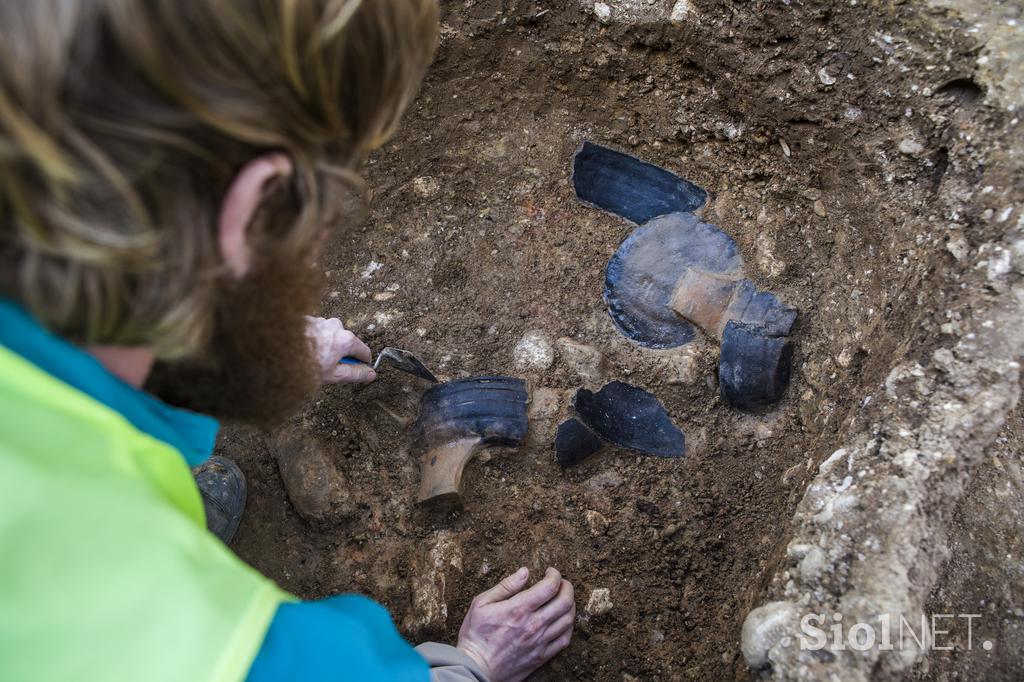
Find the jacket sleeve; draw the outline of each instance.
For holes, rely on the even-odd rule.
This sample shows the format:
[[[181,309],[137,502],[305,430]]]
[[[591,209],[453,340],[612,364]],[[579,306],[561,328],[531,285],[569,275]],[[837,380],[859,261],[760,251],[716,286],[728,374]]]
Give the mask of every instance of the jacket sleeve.
[[[483,671],[479,667],[471,658],[456,648],[449,645],[430,642],[417,646],[416,650],[427,662],[430,667],[431,682],[489,682]]]
[[[246,678],[250,682],[277,682],[281,680],[308,682],[345,679],[373,681],[384,680],[399,682],[428,682],[430,675],[427,663],[398,633],[385,609],[371,600],[356,595],[344,595],[317,601],[286,603],[279,606]]]

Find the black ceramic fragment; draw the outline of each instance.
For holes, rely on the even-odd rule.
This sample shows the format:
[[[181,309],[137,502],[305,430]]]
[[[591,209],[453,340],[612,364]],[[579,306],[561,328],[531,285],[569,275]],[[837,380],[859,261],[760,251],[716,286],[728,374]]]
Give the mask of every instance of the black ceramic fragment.
[[[748,280],[741,280],[738,284],[736,293],[727,312],[728,319],[763,327],[764,333],[769,336],[787,336],[791,330],[797,315],[796,309],[786,306],[772,293],[760,291]]]
[[[641,388],[613,380],[596,393],[583,388],[577,391],[573,404],[578,420],[587,426],[601,438],[615,445],[647,454],[672,458],[681,457],[685,451],[684,435],[672,422],[668,414],[655,396]]]
[[[623,334],[645,347],[660,349],[676,347],[692,341],[696,337],[695,327],[670,308],[670,303],[677,283],[690,267],[695,266],[711,272],[728,272],[740,270],[742,262],[732,239],[716,227],[701,221],[691,214],[676,213],[657,218],[637,229],[624,241],[609,262],[606,272],[604,298],[612,319]]]
[[[722,340],[719,367],[719,379],[721,396],[732,406],[745,412],[756,412],[765,410],[780,399],[789,382],[792,359],[793,347],[787,337],[772,334],[762,325],[741,323],[734,320],[726,324]]]
[[[637,224],[642,224],[655,217],[672,213],[695,211],[706,203],[707,195],[703,189],[658,166],[642,161],[630,155],[585,141],[575,156],[573,164],[573,183],[578,198],[583,202],[615,214]]]
[[[555,459],[563,468],[574,465],[598,451],[604,447],[604,442],[584,424],[574,417],[559,425],[555,439]]]
[[[521,379],[506,377],[476,377],[439,384],[426,391],[421,398],[419,416],[414,429],[414,439],[430,445],[462,438],[479,437],[487,445],[515,445],[520,443],[528,432],[527,409],[528,396],[525,382]]]

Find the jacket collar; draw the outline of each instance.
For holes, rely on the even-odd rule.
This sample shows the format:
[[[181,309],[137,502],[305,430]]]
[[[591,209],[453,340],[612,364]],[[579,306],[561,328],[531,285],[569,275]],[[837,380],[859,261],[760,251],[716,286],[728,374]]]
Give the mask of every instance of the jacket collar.
[[[178,450],[191,467],[198,466],[212,454],[219,425],[213,418],[183,409],[173,407],[126,383],[110,372],[90,354],[44,329],[23,308],[7,300],[0,299],[0,343],[51,375],[117,412],[138,429]]]

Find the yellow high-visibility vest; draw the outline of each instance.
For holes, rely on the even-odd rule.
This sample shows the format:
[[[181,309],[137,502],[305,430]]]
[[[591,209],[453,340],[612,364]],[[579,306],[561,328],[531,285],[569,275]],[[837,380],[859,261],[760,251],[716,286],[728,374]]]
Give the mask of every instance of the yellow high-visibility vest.
[[[118,413],[50,375],[0,345],[0,680],[5,682],[236,681],[244,679],[279,604],[295,599],[243,562],[206,530],[202,502],[189,469],[180,452],[134,427]]]

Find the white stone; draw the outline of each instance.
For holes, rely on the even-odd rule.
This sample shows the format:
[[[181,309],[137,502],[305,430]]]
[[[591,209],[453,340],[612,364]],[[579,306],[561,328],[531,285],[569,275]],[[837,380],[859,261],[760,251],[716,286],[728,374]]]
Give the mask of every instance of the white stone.
[[[921,153],[924,151],[924,147],[917,141],[909,139],[904,139],[899,144],[899,150],[904,154],[913,156]]]
[[[970,247],[964,236],[956,235],[958,236],[950,237],[946,244],[947,251],[958,261],[962,261],[966,258],[970,251]]]
[[[800,562],[799,567],[799,571],[802,579],[807,582],[815,581],[823,574],[828,563],[826,554],[819,546],[812,546],[807,552]]]
[[[525,334],[516,345],[513,351],[513,359],[516,367],[522,370],[546,370],[552,366],[554,359],[554,351],[550,342],[539,331],[530,331]]]
[[[419,196],[423,198],[431,198],[435,196],[439,193],[440,187],[438,181],[434,178],[430,176],[421,176],[413,179],[412,184],[414,192]]]
[[[677,0],[672,8],[670,16],[670,20],[676,22],[685,20],[687,17],[693,10],[692,4],[687,0]]]
[[[361,278],[366,279],[370,278],[375,273],[382,268],[382,264],[375,261],[371,261],[360,273]]]
[[[768,664],[770,659],[770,650],[784,637],[788,627],[796,623],[798,616],[798,611],[795,605],[787,601],[775,601],[764,605],[750,612],[743,624],[741,634],[741,650],[748,666],[756,670]]]
[[[824,461],[819,466],[819,474],[827,474],[832,468],[834,464],[846,456],[847,452],[846,448],[840,448],[834,452]]]
[[[593,7],[595,16],[603,23],[607,23],[611,17],[611,7],[605,3],[601,2],[596,2]]]
[[[610,590],[606,588],[595,588],[590,594],[585,609],[587,614],[593,616],[601,615],[611,610],[614,606],[610,596]]]
[[[585,520],[591,533],[596,536],[604,535],[609,525],[608,519],[599,512],[592,510],[585,510]]]

